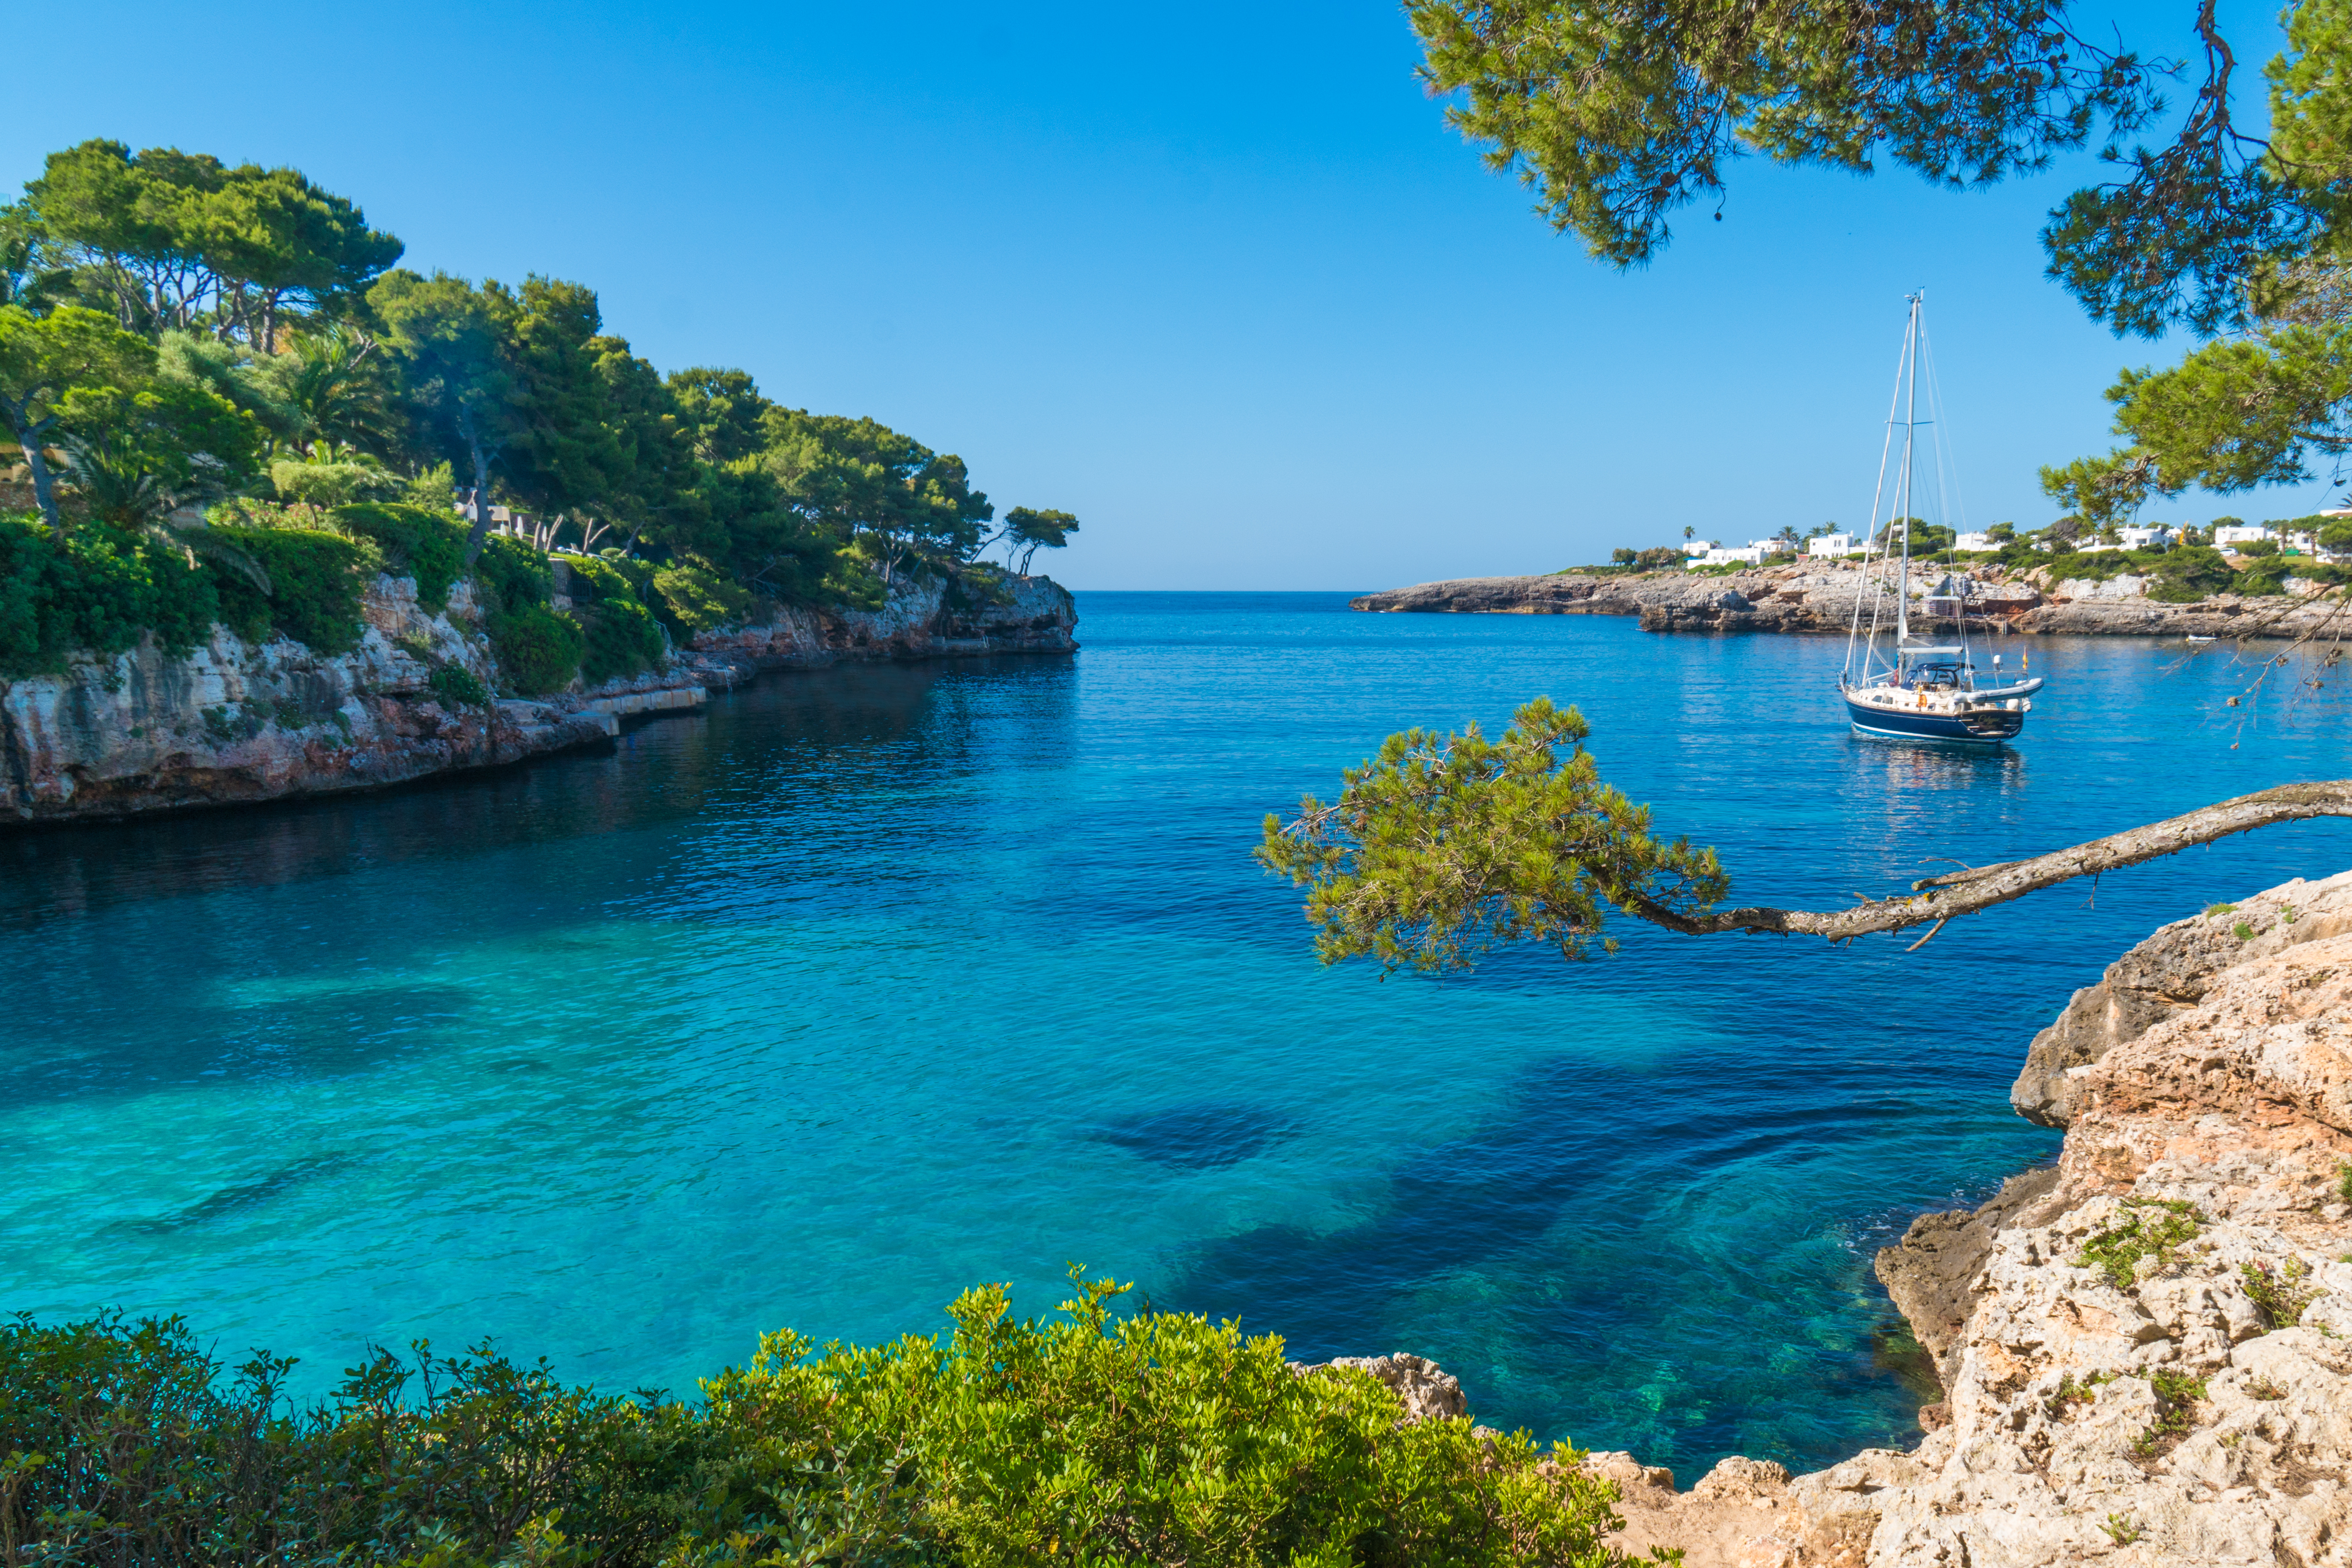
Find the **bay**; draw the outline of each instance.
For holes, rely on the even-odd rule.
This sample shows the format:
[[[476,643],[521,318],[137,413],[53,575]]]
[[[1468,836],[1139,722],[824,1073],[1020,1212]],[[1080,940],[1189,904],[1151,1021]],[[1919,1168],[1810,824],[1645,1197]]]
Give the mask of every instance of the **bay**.
[[[389,794],[0,840],[8,1023],[0,1042],[0,1310],[184,1313],[209,1342],[299,1355],[312,1389],[373,1343],[497,1342],[577,1380],[683,1390],[778,1327],[861,1342],[939,1330],[958,1290],[1004,1280],[1023,1312],[1050,1311],[1072,1263],[1137,1283],[1137,1300],[1234,1318],[1304,1359],[1412,1350],[1461,1375],[1481,1420],[1673,1465],[1685,1481],[1731,1451],[1807,1468],[1916,1437],[1916,1406],[1869,1259],[1920,1210],[1972,1199],[2057,1146],[2009,1112],[2005,1093],[2032,1034],[2131,941],[2209,903],[2346,865],[2339,824],[2286,827],[2033,897],[1953,925],[1924,949],[1622,930],[1623,952],[1580,965],[1528,951],[1445,980],[1316,965],[1294,894],[1250,862],[1258,824],[1408,726],[1499,725],[1534,694],[1582,706],[1605,776],[1726,861],[1739,901],[1827,906],[1936,871],[2030,854],[2276,782],[2352,773],[2333,693],[2225,709],[2247,677],[2228,654],[2127,641],[2011,640],[2052,685],[2013,749],[1972,756],[1853,738],[1838,709],[1836,639],[1648,636],[1620,619],[1356,615],[1340,594],[1082,594],[1079,655],[774,675],[595,754]]]

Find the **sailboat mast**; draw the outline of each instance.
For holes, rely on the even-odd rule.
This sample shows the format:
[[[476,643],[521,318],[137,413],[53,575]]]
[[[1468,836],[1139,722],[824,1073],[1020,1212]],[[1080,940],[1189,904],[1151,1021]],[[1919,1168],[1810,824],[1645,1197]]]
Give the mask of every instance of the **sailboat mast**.
[[[1904,461],[1900,485],[1899,517],[1903,536],[1898,580],[1896,640],[1898,652],[1907,637],[1909,533],[1916,462],[1916,412],[1920,298],[1917,295],[1912,296],[1906,348],[1907,377],[1906,394]]]

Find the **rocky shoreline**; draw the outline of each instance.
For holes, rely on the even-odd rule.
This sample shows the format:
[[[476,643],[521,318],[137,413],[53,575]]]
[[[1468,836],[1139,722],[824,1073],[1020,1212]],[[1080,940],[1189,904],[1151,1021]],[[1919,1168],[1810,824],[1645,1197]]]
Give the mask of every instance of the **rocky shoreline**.
[[[625,720],[699,706],[709,691],[740,685],[768,670],[818,668],[839,663],[1075,652],[1076,607],[1067,591],[1042,576],[1012,580],[1009,603],[974,604],[944,580],[903,586],[877,612],[768,605],[745,625],[698,635],[661,670],[537,698],[495,700],[486,707],[452,701],[432,685],[436,671],[457,670],[494,691],[499,675],[467,582],[455,583],[442,612],[425,612],[410,579],[380,575],[363,596],[364,634],[352,653],[327,656],[282,637],[255,645],[215,625],[209,643],[169,659],[150,641],[120,656],[74,660],[64,673],[0,681],[0,827],[98,821],[385,787],[445,773],[499,766],[611,739]]]
[[[1384,613],[1597,614],[1637,617],[1641,629],[1652,632],[1846,633],[1864,580],[1861,570],[1837,563],[1773,567],[1717,576],[1670,571],[1611,577],[1573,573],[1446,580],[1360,596],[1349,601],[1351,610]],[[1968,619],[1969,629],[1991,634],[2256,637],[2284,640],[2309,634],[2337,611],[2334,599],[2315,602],[2316,591],[2252,600],[2224,593],[2184,605],[2147,598],[2152,580],[2138,576],[2049,581],[2042,572],[2012,576],[1996,568],[1981,573]],[[1914,625],[1950,628],[1954,618],[1932,613],[1924,591],[1943,574],[1932,569],[1915,583]]]
[[[1624,1528],[1612,1545],[1681,1549],[1688,1568],[2044,1568],[2097,1561],[2150,1568],[2352,1564],[2352,871],[2317,883],[2297,881],[2164,927],[2121,956],[2032,1041],[2011,1098],[2021,1115],[2066,1131],[2057,1166],[2021,1174],[1975,1211],[1924,1216],[1876,1260],[1879,1275],[1935,1364],[1945,1396],[1920,1412],[1925,1438],[1913,1451],[1867,1450],[1830,1469],[1793,1478],[1778,1463],[1727,1458],[1685,1492],[1668,1472],[1623,1453],[1589,1455],[1583,1463],[1619,1483]],[[1396,1385],[1403,1358],[1366,1367]]]

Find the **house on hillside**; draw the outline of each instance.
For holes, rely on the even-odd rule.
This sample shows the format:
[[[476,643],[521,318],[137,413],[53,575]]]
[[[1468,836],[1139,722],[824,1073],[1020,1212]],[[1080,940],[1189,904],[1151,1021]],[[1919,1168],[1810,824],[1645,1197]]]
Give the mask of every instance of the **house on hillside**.
[[[1806,542],[1806,554],[1819,558],[1838,558],[1855,553],[1861,549],[1854,535],[1848,533],[1830,533],[1811,538]]]

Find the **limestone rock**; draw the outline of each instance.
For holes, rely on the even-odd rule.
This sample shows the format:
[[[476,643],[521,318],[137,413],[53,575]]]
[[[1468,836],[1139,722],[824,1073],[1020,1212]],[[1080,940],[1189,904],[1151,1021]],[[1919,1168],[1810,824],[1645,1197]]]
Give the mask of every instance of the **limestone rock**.
[[[1380,1357],[1339,1357],[1325,1364],[1290,1364],[1293,1373],[1302,1375],[1327,1368],[1349,1368],[1367,1373],[1397,1395],[1404,1405],[1404,1423],[1408,1425],[1429,1419],[1444,1419],[1464,1416],[1467,1411],[1466,1398],[1458,1379],[1444,1372],[1436,1363],[1411,1354],[1400,1353]]]
[[[2352,872],[2314,883],[2296,880],[2211,915],[2195,915],[2163,927],[2113,963],[2098,983],[2077,992],[2057,1019],[2035,1038],[2010,1097],[2021,1116],[2044,1125],[2063,1127],[2072,1118],[2080,1071],[2099,1061],[2115,1046],[2136,1039],[2152,1025],[2199,1002],[2216,974],[2234,964],[2300,943],[2352,930]]]

